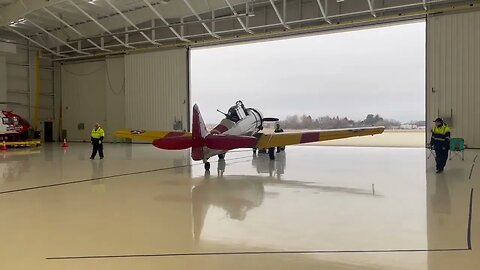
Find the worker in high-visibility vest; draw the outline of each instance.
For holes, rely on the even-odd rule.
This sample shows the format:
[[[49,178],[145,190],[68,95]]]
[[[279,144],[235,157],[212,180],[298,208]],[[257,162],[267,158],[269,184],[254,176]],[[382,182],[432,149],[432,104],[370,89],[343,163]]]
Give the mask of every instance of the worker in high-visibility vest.
[[[438,118],[434,120],[435,126],[432,130],[432,135],[430,145],[435,151],[436,161],[436,173],[442,173],[447,162],[450,145],[450,129],[446,123],[445,124],[442,118]]]
[[[90,159],[94,159],[98,151],[101,160],[104,158],[103,147],[103,140],[105,136],[105,134],[104,130],[100,127],[99,123],[96,123],[91,133],[91,140],[93,147],[92,153]]]

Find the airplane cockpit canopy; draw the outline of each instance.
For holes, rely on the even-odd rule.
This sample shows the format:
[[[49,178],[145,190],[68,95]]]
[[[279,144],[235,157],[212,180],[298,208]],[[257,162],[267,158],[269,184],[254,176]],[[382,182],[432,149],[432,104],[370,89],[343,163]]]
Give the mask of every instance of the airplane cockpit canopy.
[[[230,120],[234,122],[238,122],[240,120],[245,118],[247,114],[247,112],[242,102],[241,101],[237,101],[236,104],[229,109],[227,114],[226,117]]]

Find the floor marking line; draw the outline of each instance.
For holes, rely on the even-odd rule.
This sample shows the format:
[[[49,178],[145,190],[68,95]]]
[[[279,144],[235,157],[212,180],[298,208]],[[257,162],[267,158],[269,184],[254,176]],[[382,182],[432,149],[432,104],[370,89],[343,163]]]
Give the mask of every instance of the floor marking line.
[[[475,163],[478,157],[478,154],[477,154],[474,159],[473,162],[474,163]]]
[[[82,183],[100,180],[115,178],[119,177],[135,175],[148,173],[167,170],[181,168],[190,167],[204,164],[202,163],[194,163],[196,164],[191,164],[176,166],[141,171],[126,173],[107,176],[77,180],[65,182],[51,184],[24,188],[16,189],[12,190],[0,191],[0,195],[27,191],[48,188],[62,186]],[[240,157],[236,158],[228,159],[228,161],[248,158],[252,156],[246,156],[244,157]]]
[[[103,259],[126,258],[156,257],[176,257],[199,256],[208,256],[231,255],[273,255],[296,254],[311,254],[346,253],[394,253],[417,252],[443,252],[466,251],[470,251],[470,249],[462,248],[449,248],[445,249],[397,249],[375,250],[303,250],[281,251],[255,251],[233,252],[210,252],[188,253],[174,253],[152,254],[137,254],[115,255],[103,255],[81,256],[50,257],[44,258],[47,260],[69,260],[92,259]]]
[[[472,174],[474,169],[475,163],[473,163],[471,167],[471,169],[469,175],[469,180],[471,180]]]
[[[469,212],[467,230],[467,246],[469,250],[472,250],[471,237],[471,231],[472,215],[473,197],[473,193],[474,189],[472,187],[471,189],[469,207]]]

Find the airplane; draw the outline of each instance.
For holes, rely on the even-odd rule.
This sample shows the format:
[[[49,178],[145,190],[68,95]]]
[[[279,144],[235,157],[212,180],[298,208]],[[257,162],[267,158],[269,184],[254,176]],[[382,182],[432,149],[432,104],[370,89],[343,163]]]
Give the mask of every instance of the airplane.
[[[26,140],[28,137],[28,131],[30,127],[29,123],[24,119],[11,111],[2,110],[0,113],[1,120],[0,127],[0,140],[11,141]]]
[[[225,158],[225,153],[231,150],[239,148],[268,149],[269,159],[275,159],[275,147],[283,147],[287,145],[301,144],[305,143],[379,134],[383,133],[385,128],[381,126],[324,130],[300,132],[291,132],[268,134],[262,132],[264,122],[278,121],[278,118],[264,118],[262,114],[257,109],[245,107],[242,101],[237,101],[234,106],[230,107],[227,114],[220,111],[226,117],[209,132],[203,120],[198,106],[195,104],[192,111],[192,132],[170,131],[152,131],[133,129],[126,129],[117,131],[113,134],[118,137],[136,140],[141,140],[150,141],[155,147],[166,150],[179,150],[191,148],[191,158],[196,161],[202,160],[206,171],[209,171],[210,167],[209,158],[213,156],[218,156],[220,160]]]

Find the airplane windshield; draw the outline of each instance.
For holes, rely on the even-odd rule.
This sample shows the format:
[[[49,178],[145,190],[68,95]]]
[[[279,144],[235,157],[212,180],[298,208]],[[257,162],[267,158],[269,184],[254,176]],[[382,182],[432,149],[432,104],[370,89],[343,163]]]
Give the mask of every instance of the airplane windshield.
[[[236,109],[236,106],[234,106],[230,108],[227,115],[227,118],[234,122],[238,122],[240,120]]]
[[[230,121],[236,122],[240,121],[240,120],[245,118],[248,114],[248,113],[243,104],[241,101],[237,101],[236,104],[229,109],[227,114],[226,115],[227,119],[232,120]]]
[[[2,123],[5,125],[11,125],[12,123],[11,119],[7,117],[3,117],[2,119]]]

